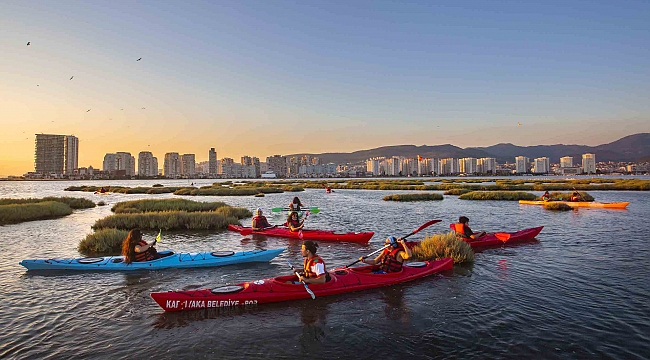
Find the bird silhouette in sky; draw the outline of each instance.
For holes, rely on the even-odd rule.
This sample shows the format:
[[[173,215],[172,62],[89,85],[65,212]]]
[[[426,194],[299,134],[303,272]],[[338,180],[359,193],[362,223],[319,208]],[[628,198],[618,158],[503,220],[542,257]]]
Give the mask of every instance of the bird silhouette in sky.
[[[135,61],[139,61],[143,59],[141,58],[140,58]]]
[[[72,77],[68,80],[72,80],[74,77],[75,76],[70,76]]]
[[[37,84],[36,86],[41,86]]]
[[[91,111],[91,109],[89,109],[85,112],[87,112]]]
[[[26,46],[30,46],[31,44],[32,43],[28,41],[26,45]]]
[[[142,107],[142,109],[147,109],[144,107]]]
[[[123,110],[123,108],[119,109],[122,110]]]

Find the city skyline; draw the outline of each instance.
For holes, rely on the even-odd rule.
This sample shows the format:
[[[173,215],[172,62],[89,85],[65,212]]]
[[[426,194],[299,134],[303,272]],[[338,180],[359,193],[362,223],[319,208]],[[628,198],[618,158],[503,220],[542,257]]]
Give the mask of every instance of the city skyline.
[[[398,144],[452,144],[462,147],[509,143],[525,146],[564,143],[597,146],[633,133],[650,132],[650,47],[650,27],[648,2],[528,3],[465,2],[456,4],[369,2],[276,2],[198,3],[184,7],[166,2],[73,2],[1,3],[0,8],[0,39],[2,79],[0,86],[3,132],[0,136],[0,176],[23,174],[33,168],[34,133],[72,134],[80,139],[79,166],[98,166],[108,149],[136,154],[146,150],[158,155],[173,151],[198,154],[198,161],[205,159],[205,150],[215,146],[221,157],[237,159],[248,154],[263,158],[276,154],[346,152]]]

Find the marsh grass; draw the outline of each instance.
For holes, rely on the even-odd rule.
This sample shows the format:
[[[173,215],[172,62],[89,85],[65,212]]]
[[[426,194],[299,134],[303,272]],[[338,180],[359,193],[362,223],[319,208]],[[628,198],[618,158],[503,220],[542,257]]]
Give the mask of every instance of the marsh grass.
[[[558,202],[549,202],[551,203],[546,203],[543,205],[544,209],[554,211],[569,211],[574,210],[572,207],[564,203]]]
[[[79,209],[92,208],[96,206],[95,203],[90,200],[84,198],[66,197],[45,197],[43,198],[37,198],[15,199],[0,199],[0,205],[21,204],[39,203],[46,202],[58,202],[63,203],[67,205],[73,209]]]
[[[457,189],[451,189],[444,192],[444,195],[461,195],[472,191],[473,190],[465,189],[461,189],[455,188]]]
[[[139,200],[120,202],[113,206],[112,211],[116,213],[145,213],[150,212],[173,211],[200,212],[201,211],[213,211],[228,205],[222,202],[201,202],[183,199],[142,199],[144,200]]]
[[[474,191],[472,192],[466,193],[459,196],[459,199],[466,200],[498,200],[507,201],[530,200],[535,200],[537,197],[533,194],[525,192],[517,191]]]
[[[88,256],[105,256],[120,255],[122,242],[127,236],[129,231],[109,228],[110,229],[101,229],[87,235],[85,239],[81,240],[77,249],[81,254]]]
[[[453,259],[455,264],[474,261],[474,253],[470,245],[463,241],[456,238],[454,232],[450,232],[443,234],[437,234],[430,236],[428,236],[420,242],[412,249],[413,257],[420,261],[445,258],[449,257]]]
[[[206,212],[193,212],[177,211],[161,212],[139,213],[125,213],[112,215],[102,219],[97,220],[92,227],[94,230],[110,228],[128,230],[135,228],[139,228],[143,230],[223,230],[230,224],[240,224],[237,217],[223,215],[230,213],[223,208],[216,211]],[[249,210],[243,209],[242,213]],[[238,212],[234,210],[231,212]]]
[[[261,193],[267,194],[272,193],[280,193],[284,192],[281,188],[269,187],[245,187],[225,188],[223,187],[219,188],[214,187],[207,189],[194,189],[188,193],[184,193],[176,192],[176,195],[208,196],[250,196],[255,195]]]
[[[73,210],[70,206],[64,203],[56,201],[44,201],[46,202],[26,203],[17,203],[4,205],[0,205],[0,225],[13,224],[29,221],[49,219],[58,218],[72,214]]]
[[[422,201],[443,200],[443,195],[436,193],[417,193],[415,194],[396,194],[384,196],[383,199],[385,201],[396,201],[405,202]]]

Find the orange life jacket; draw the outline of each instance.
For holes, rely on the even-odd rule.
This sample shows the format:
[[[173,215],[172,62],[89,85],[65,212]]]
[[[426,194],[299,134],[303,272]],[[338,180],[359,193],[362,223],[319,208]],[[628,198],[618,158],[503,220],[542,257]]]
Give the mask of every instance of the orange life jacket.
[[[469,238],[465,233],[465,225],[462,223],[455,223],[454,225],[454,229],[457,238],[462,238],[466,239]]]
[[[146,251],[138,253],[139,252],[135,252],[135,257],[134,261],[139,262],[148,261],[154,258],[150,251],[151,248],[150,248],[146,250]],[[141,247],[146,246],[147,242],[143,240],[142,240],[137,244]]]
[[[397,261],[397,254],[402,250],[401,246],[392,250],[388,249],[388,248],[384,250],[384,255],[382,258],[380,266],[381,270],[387,273],[398,272],[402,270],[402,262]]]
[[[322,258],[317,255],[310,259],[305,258],[304,263],[304,277],[309,278],[316,278],[317,274],[312,271],[311,267],[318,263],[322,263],[324,267],[325,274],[327,274],[326,266],[324,260],[323,262]]]

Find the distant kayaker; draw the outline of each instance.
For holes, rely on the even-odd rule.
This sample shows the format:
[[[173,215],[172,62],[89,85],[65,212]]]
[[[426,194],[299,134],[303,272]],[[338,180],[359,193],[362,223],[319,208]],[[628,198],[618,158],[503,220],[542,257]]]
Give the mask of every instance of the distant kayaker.
[[[301,221],[296,211],[291,211],[289,215],[285,224],[289,229],[290,231],[295,232],[302,230],[304,225],[304,220]]]
[[[102,186],[99,192],[103,194],[104,193],[106,193],[106,189],[103,187]]]
[[[252,222],[252,229],[256,231],[260,231],[266,228],[273,227],[275,227],[269,223],[266,217],[262,215],[263,213],[261,208],[256,209],[256,215],[253,217]]]
[[[583,199],[580,193],[576,190],[576,192],[575,190],[571,196],[570,201],[573,202],[582,202],[583,200]]]
[[[454,224],[454,228],[457,238],[462,239],[476,239],[486,234],[486,232],[474,233],[471,229],[468,224],[470,219],[464,216],[460,216],[458,223]]]
[[[379,269],[373,272],[377,274],[382,274],[401,271],[404,260],[409,259],[412,255],[410,248],[406,246],[403,239],[398,239],[393,236],[388,237],[384,244],[389,246],[378,256],[374,259],[370,259],[368,260],[363,257],[358,258],[362,262],[371,265],[379,265]]]
[[[133,262],[139,262],[153,260],[159,257],[155,248],[153,247],[156,242],[155,238],[150,244],[143,240],[141,231],[136,227],[129,232],[122,245],[122,254],[124,257],[124,263],[129,264]]]
[[[300,211],[303,206],[304,208],[304,206],[301,202],[297,196],[293,198],[293,200],[289,205],[289,210],[292,211],[296,211],[294,212]]]
[[[548,201],[552,198],[551,197],[548,191],[547,191],[541,196],[543,197],[541,197],[543,201]]]
[[[318,243],[308,240],[303,242],[301,249],[301,254],[304,258],[304,270],[303,274],[298,274],[298,281],[303,281],[308,284],[321,284],[327,282],[330,277],[327,272],[325,263],[321,257],[316,254],[318,247]]]

